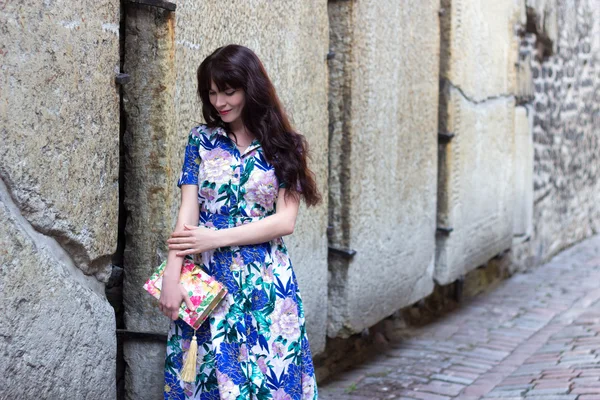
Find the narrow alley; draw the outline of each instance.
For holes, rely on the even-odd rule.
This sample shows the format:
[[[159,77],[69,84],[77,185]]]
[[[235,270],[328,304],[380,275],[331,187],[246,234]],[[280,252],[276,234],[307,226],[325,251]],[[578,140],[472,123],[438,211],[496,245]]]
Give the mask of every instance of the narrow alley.
[[[437,319],[434,323],[412,331],[408,339],[391,343],[386,350],[354,369],[337,375],[319,387],[321,400],[399,399],[433,400],[464,399],[589,400],[600,399],[600,236],[595,236],[562,252],[546,264],[528,273],[517,274],[501,283],[497,288],[468,300],[458,309]]]

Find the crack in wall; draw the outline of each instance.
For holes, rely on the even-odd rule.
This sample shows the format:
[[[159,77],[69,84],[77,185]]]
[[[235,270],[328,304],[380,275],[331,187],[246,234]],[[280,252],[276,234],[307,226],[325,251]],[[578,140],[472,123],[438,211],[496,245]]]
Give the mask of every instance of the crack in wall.
[[[112,258],[112,272],[110,281],[106,286],[106,295],[115,312],[116,329],[125,329],[123,294],[124,262],[124,253],[126,245],[126,236],[125,231],[128,211],[125,205],[125,186],[126,147],[124,143],[124,137],[126,133],[127,121],[127,116],[124,105],[124,94],[123,85],[119,85],[119,161],[118,190],[119,194],[118,207],[118,230],[116,250]],[[116,395],[118,400],[125,400],[125,376],[127,367],[124,357],[124,345],[122,337],[117,336],[116,373]],[[125,54],[125,43],[127,23],[126,5],[121,0],[120,5],[119,38],[119,71],[124,72]]]
[[[0,167],[0,177],[9,196],[19,213],[36,232],[44,236],[53,238],[83,274],[95,277],[99,282],[104,283],[108,280],[109,274],[110,255],[104,254],[92,259],[86,246],[81,242],[90,239],[89,232],[84,228],[75,235],[74,228],[71,222],[63,218],[53,207],[53,202],[43,198],[38,191],[26,186],[33,184],[22,182],[20,187],[10,180],[10,175]]]
[[[465,91],[459,86],[455,84],[447,78],[440,78],[440,87],[443,88],[446,86],[453,89],[457,90],[465,100],[474,105],[480,105],[484,103],[490,102],[501,99],[510,99],[516,97],[512,94],[504,93],[486,97],[480,100],[477,100],[467,95]]]
[[[9,188],[6,184],[4,178],[0,176],[0,200],[15,219],[22,231],[30,237],[35,247],[47,250],[58,261],[57,265],[63,266],[64,272],[72,277],[83,286],[90,289],[98,295],[104,298],[104,284],[94,276],[85,275],[83,271],[78,267],[76,261],[72,256],[61,244],[55,237],[47,235],[37,229],[25,218],[13,197]]]

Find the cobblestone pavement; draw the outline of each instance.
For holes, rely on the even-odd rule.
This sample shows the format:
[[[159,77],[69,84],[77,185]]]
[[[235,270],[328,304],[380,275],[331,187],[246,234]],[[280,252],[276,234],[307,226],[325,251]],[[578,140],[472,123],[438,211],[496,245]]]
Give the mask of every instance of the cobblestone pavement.
[[[341,374],[319,387],[321,400],[404,399],[438,400],[457,399],[594,400],[600,400],[600,236],[595,236],[565,251],[546,264],[528,273],[518,274],[504,281],[494,290],[472,298],[455,311],[422,328],[411,331],[409,337],[399,342],[394,342],[367,362]]]

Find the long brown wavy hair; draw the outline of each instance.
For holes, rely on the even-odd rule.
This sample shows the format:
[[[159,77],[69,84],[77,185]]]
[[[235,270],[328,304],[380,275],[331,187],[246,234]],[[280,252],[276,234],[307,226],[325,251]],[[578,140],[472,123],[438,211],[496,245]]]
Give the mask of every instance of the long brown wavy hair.
[[[274,88],[262,63],[253,51],[241,45],[228,45],[217,49],[202,62],[197,70],[198,94],[202,102],[202,113],[208,127],[220,127],[230,132],[228,124],[222,121],[217,111],[210,102],[209,95],[212,80],[219,90],[234,89],[242,89],[245,94],[245,104],[241,115],[244,126],[259,140],[267,159],[274,167],[278,181],[286,183],[286,193],[297,199],[303,198],[308,207],[320,203],[321,197],[318,191],[314,174],[307,166],[308,146],[305,137],[293,130]]]

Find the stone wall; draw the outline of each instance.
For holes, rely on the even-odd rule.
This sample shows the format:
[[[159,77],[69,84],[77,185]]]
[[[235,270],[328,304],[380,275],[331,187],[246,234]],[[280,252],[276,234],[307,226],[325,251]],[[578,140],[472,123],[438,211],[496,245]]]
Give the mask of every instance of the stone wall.
[[[0,88],[0,399],[106,399],[115,397],[115,313],[104,296],[104,285],[110,274],[110,258],[117,244],[119,128],[119,97],[114,78],[119,66],[119,2],[115,0],[85,1],[74,3],[59,1],[33,2],[5,2],[0,9]]]
[[[528,105],[533,109],[534,170],[533,182],[534,210],[533,218],[534,226],[532,239],[514,248],[516,269],[524,269],[540,264],[561,250],[600,230],[600,4],[599,0],[571,1],[528,1],[528,21],[521,43],[520,58],[529,62],[534,85],[532,98]]]
[[[510,247],[513,233],[513,165],[516,152],[514,134],[514,115],[516,84],[515,66],[518,50],[516,28],[524,15],[523,8],[511,1],[492,2],[465,0],[442,0],[442,43],[440,77],[442,84],[440,99],[440,134],[438,188],[438,231],[436,245],[436,257],[435,280],[440,284],[448,284]]]
[[[369,327],[401,307],[411,304],[430,293],[432,289],[435,221],[438,73],[439,32],[438,7],[434,0],[410,4],[392,0],[388,1],[329,1],[330,35],[330,49],[334,52],[329,71],[330,77],[329,196],[330,200],[329,231],[330,256],[328,335],[345,337]]]
[[[176,12],[111,0],[68,4],[63,1],[8,2],[0,8],[0,141],[0,398],[115,398],[115,316],[104,295],[112,253],[117,250],[118,214],[121,210],[123,281],[124,328],[163,336],[169,323],[141,286],[166,253],[165,241],[173,227],[179,204],[178,180],[187,133],[202,120],[194,76],[200,61],[218,46],[236,42],[253,48],[264,63],[297,130],[306,135],[324,202],[313,209],[302,208],[294,236],[286,238],[303,295],[313,355],[323,354],[327,337],[341,339],[369,328],[391,314],[428,296],[437,282],[439,294],[460,287],[461,277],[512,246],[513,269],[528,269],[600,229],[600,0],[453,0],[410,2],[395,0],[339,0],[211,2],[179,1]],[[162,399],[164,340],[140,341],[129,338],[124,343],[126,399]],[[132,79],[122,87],[122,99],[113,80],[120,66]],[[119,179],[119,131],[122,135],[122,174]],[[120,178],[122,207],[118,204]]]

